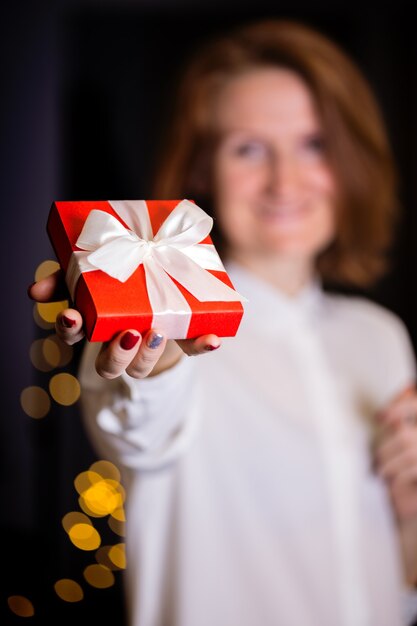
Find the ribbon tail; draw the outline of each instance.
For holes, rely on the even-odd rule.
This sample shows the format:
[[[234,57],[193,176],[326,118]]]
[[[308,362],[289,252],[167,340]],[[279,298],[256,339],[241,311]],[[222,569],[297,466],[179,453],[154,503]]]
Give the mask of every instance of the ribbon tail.
[[[163,268],[195,297],[202,302],[220,301],[223,302],[245,302],[247,299],[213,275],[204,269],[190,258],[177,249],[171,247],[164,250],[157,248],[154,249],[153,253]]]
[[[149,257],[144,260],[144,267],[149,300],[153,311],[153,319],[152,326],[164,332],[167,337],[177,339],[186,338],[191,319],[192,313],[190,306],[175,284],[155,258]]]

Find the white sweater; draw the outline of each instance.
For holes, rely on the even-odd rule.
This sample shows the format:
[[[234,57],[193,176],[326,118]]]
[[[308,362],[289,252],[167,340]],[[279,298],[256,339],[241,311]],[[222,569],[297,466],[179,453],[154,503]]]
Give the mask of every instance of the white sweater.
[[[375,430],[374,413],[415,380],[414,355],[404,326],[393,314],[363,299],[324,295],[318,285],[312,285],[292,300],[236,265],[227,267],[236,288],[249,299],[237,337],[224,339],[219,350],[197,358],[183,358],[177,366],[159,376],[139,381],[125,375],[114,381],[104,381],[93,371],[97,345],[87,345],[81,367],[82,405],[87,429],[99,454],[116,463],[123,472],[127,493],[127,558],[126,587],[131,626],[398,626],[406,624],[399,549],[387,490],[372,468],[371,449]]]

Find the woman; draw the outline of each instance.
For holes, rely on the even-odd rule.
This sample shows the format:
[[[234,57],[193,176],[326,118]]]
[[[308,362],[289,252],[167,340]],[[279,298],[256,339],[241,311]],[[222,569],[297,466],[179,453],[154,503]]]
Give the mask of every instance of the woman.
[[[366,286],[381,274],[393,227],[395,174],[379,111],[363,78],[345,55],[323,36],[293,22],[269,21],[241,28],[203,50],[186,73],[156,186],[156,197],[193,197],[216,216],[218,242],[234,284],[249,300],[237,338],[223,341],[221,349],[200,359],[182,358],[219,349],[221,340],[213,335],[171,343],[155,328],[142,338],[136,330],[126,331],[99,350],[92,344],[86,347],[80,373],[86,426],[98,451],[124,469],[127,490],[127,593],[131,625],[230,626],[277,625],[329,626],[404,625],[404,591],[417,581],[417,431],[414,420],[417,410],[414,357],[406,331],[396,316],[363,299],[325,295],[321,282]],[[57,331],[70,344],[82,338],[82,318],[71,308],[57,318]],[[31,288],[32,298],[50,299],[58,279],[54,276]]]

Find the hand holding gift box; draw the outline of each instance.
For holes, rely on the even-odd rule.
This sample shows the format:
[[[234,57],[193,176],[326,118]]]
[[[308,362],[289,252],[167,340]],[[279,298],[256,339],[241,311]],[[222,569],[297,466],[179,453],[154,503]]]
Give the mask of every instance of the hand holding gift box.
[[[117,333],[126,329],[137,329],[141,334],[153,327],[160,329],[167,337],[176,339],[191,338],[210,333],[220,336],[232,336],[236,334],[243,312],[242,303],[245,299],[235,291],[209,236],[213,219],[190,200],[141,201],[89,201],[53,203],[48,222],[48,232],[60,263],[66,273],[66,281],[75,306],[83,316],[87,338],[91,341],[108,341]]]

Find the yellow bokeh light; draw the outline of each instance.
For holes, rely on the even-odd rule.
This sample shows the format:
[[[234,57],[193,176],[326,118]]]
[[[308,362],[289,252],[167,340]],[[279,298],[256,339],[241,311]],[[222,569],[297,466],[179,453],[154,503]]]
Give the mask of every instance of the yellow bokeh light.
[[[38,339],[33,342],[31,346],[29,351],[30,359],[34,367],[39,370],[43,372],[48,372],[52,370],[55,366],[50,363],[45,357],[43,349],[45,339]]]
[[[54,334],[44,340],[43,347],[43,353],[46,361],[55,367],[64,367],[70,362],[73,356],[73,348],[65,343],[55,334]]]
[[[49,384],[49,390],[51,395],[56,402],[62,405],[67,406],[74,404],[79,399],[80,393],[80,385],[77,379],[73,375],[66,373],[59,373],[51,378]]]
[[[114,518],[120,522],[125,522],[126,520],[126,518],[124,508],[121,507],[114,510],[111,514],[113,517]]]
[[[20,617],[32,617],[35,613],[34,607],[31,601],[23,596],[17,595],[13,595],[8,597],[8,605],[11,611],[15,614]]]
[[[118,568],[122,569],[126,569],[126,560],[125,543],[120,543],[111,547],[108,555],[110,559]]]
[[[101,564],[109,569],[118,569],[109,558],[109,551],[114,546],[106,545],[107,546],[102,546],[96,551],[95,556],[97,563]]]
[[[85,523],[76,523],[69,530],[68,534],[73,544],[80,549],[88,551],[95,550],[100,546],[101,540],[100,536],[96,529],[91,524]]]
[[[54,328],[54,323],[51,323],[46,321],[40,317],[38,310],[37,304],[35,304],[33,308],[33,315],[36,325],[45,330],[49,330],[53,328]]]
[[[82,503],[81,508],[91,515],[98,517],[109,515],[116,509],[120,508],[123,503],[123,494],[112,484],[116,481],[106,480],[100,480],[92,485],[80,495],[80,500]],[[118,483],[115,484],[119,487]]]
[[[41,319],[49,323],[55,323],[57,315],[62,311],[68,308],[69,304],[68,300],[63,300],[63,301],[43,303],[37,303],[36,305],[38,313]]]
[[[57,595],[63,600],[67,602],[78,602],[82,600],[84,596],[83,590],[79,584],[75,581],[71,579],[60,579],[54,584],[54,588]]]
[[[45,361],[53,368],[59,367],[61,357],[60,348],[58,344],[54,341],[48,338],[42,342],[42,353]]]
[[[126,526],[125,522],[120,521],[116,519],[112,516],[109,516],[108,520],[108,524],[112,531],[116,534],[122,537],[125,537],[126,533]]]
[[[101,481],[102,479],[101,475],[93,471],[88,470],[78,474],[74,481],[74,485],[78,493],[81,494],[89,489],[94,484]]]
[[[77,524],[87,524],[92,525],[90,518],[86,515],[80,512],[68,512],[62,519],[62,524],[66,532],[69,533],[72,527]]]
[[[84,576],[87,582],[92,586],[98,588],[107,588],[113,585],[115,581],[114,576],[110,569],[100,564],[94,564],[86,567],[84,571]]]
[[[120,472],[118,468],[112,463],[108,461],[104,460],[98,460],[90,466],[90,470],[98,473],[103,478],[112,479],[118,482],[120,481]]]
[[[26,414],[35,419],[42,418],[49,412],[51,404],[50,399],[46,391],[42,388],[38,386],[28,386],[21,393],[20,402],[23,409]]]
[[[48,259],[42,262],[37,268],[35,274],[35,281],[38,281],[48,276],[61,268],[57,261]]]

